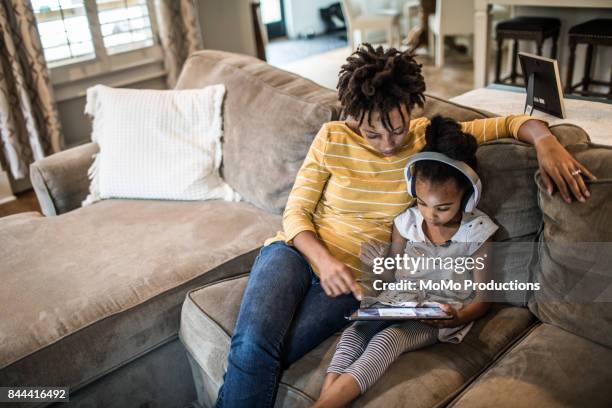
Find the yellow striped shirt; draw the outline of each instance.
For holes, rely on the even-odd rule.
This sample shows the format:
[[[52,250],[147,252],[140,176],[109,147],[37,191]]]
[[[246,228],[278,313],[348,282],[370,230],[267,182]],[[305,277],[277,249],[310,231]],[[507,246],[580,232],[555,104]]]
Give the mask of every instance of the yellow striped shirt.
[[[394,218],[413,204],[413,198],[408,194],[403,174],[408,158],[422,149],[425,143],[425,130],[430,121],[426,117],[410,121],[408,142],[394,156],[386,157],[376,151],[359,135],[354,132],[341,120],[324,124],[316,136],[298,173],[283,215],[283,230],[274,237],[266,241],[266,245],[279,240],[292,244],[293,238],[300,232],[313,231],[334,257],[349,266],[354,272],[357,279],[362,278],[361,263],[358,258],[362,242],[369,241],[390,242]],[[500,138],[517,137],[518,128],[531,117],[524,115],[483,119],[461,123],[463,130],[474,135],[480,143]]]

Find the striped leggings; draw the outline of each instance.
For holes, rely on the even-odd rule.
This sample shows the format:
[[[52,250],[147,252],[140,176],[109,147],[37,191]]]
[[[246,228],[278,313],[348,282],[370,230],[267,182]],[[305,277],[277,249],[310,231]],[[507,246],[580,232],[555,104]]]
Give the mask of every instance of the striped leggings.
[[[327,370],[328,373],[347,373],[354,377],[363,393],[381,377],[386,370],[402,353],[431,345],[437,342],[438,329],[418,321],[405,321],[400,323],[392,321],[363,321],[356,322],[344,331],[337,346],[335,353]]]

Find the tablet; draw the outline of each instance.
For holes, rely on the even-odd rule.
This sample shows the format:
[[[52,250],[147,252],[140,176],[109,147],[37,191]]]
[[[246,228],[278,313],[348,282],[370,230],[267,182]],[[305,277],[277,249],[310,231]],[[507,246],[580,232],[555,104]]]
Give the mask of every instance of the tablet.
[[[362,308],[358,309],[346,318],[351,321],[366,320],[413,320],[436,319],[452,319],[453,317],[438,306],[433,306],[431,307],[391,307],[369,308]]]

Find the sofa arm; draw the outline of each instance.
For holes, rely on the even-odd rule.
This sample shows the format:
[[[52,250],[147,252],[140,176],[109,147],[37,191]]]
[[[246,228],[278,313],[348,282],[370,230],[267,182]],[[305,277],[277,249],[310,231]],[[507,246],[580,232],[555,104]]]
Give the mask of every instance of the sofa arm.
[[[93,161],[93,155],[99,151],[97,143],[88,143],[52,155],[31,164],[30,169],[30,179],[44,215],[49,216],[65,213],[79,207],[89,192],[89,181],[87,173]]]

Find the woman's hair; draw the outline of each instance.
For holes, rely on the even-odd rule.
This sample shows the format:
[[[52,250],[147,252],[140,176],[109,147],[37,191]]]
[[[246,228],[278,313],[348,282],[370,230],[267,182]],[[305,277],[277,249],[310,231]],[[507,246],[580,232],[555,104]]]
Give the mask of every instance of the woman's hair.
[[[425,152],[439,152],[455,160],[462,161],[468,165],[475,171],[477,171],[477,165],[476,152],[478,145],[475,137],[468,133],[463,132],[459,123],[450,118],[439,116],[435,116],[426,129],[426,146],[420,151]],[[423,160],[415,163],[414,172],[414,177],[422,181],[427,181],[433,183],[443,183],[450,179],[454,179],[457,183],[458,187],[466,193],[472,192],[472,184],[468,178],[461,172],[455,168],[447,164],[441,162],[430,160]]]
[[[425,82],[421,72],[421,65],[416,62],[412,54],[408,52],[401,52],[394,48],[384,50],[381,45],[375,49],[368,43],[364,43],[349,57],[341,69],[337,86],[339,99],[342,106],[342,117],[349,115],[358,120],[361,126],[367,114],[367,121],[371,126],[371,114],[374,110],[380,114],[383,124],[388,130],[392,130],[389,113],[395,109],[405,105],[409,111],[416,105],[422,107],[424,103]]]

